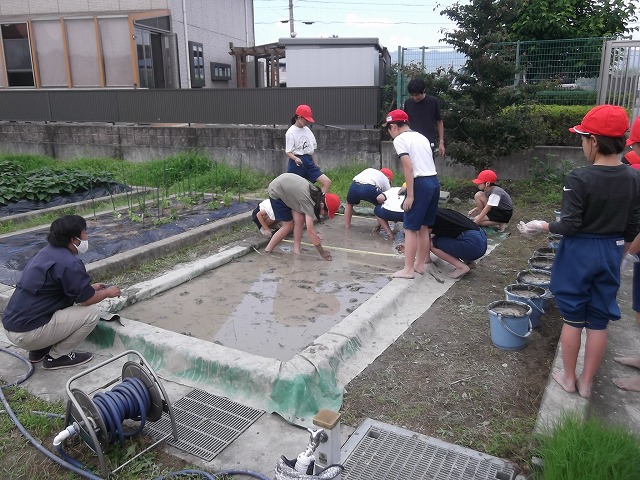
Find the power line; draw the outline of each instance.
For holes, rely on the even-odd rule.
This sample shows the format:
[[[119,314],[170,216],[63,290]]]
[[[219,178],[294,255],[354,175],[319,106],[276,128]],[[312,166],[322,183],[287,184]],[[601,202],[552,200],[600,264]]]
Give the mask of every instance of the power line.
[[[374,25],[378,24],[383,25],[441,25],[445,26],[446,22],[438,21],[440,22],[422,22],[400,21],[370,21],[329,21],[307,20],[296,20],[296,22],[328,25],[335,24],[365,24]],[[256,25],[268,25],[282,22],[280,19],[268,22],[255,22]],[[452,21],[450,25],[454,25]]]

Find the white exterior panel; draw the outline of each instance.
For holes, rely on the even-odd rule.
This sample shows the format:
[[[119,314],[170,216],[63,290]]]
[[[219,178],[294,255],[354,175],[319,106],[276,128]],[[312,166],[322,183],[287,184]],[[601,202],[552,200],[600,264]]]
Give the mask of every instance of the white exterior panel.
[[[377,38],[330,38],[326,39],[300,38],[282,38],[278,41],[286,48],[286,87],[317,87],[354,86],[380,86],[381,76],[381,58],[386,51],[379,44]]]

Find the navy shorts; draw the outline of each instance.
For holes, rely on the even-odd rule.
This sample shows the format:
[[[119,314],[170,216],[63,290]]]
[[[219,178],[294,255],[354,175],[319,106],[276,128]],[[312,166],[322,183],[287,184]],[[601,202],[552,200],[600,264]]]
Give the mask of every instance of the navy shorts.
[[[632,293],[632,307],[635,312],[640,312],[640,262],[635,262],[633,265],[633,270]]]
[[[298,166],[293,160],[289,159],[288,164],[287,173],[293,173],[298,175],[310,181],[311,182],[315,182],[323,173],[315,164],[312,159],[311,155],[297,155],[297,157],[301,159],[302,165]]]
[[[383,192],[375,185],[367,184],[363,184],[356,182],[352,182],[347,194],[347,202],[350,204],[355,205],[359,204],[361,200],[365,200],[375,205],[378,205],[377,196]]]
[[[292,209],[285,204],[282,200],[270,197],[270,199],[276,222],[277,221],[286,222],[293,221]]]
[[[620,271],[624,242],[619,236],[577,234],[572,236],[564,236],[561,240],[555,255],[551,273],[550,289],[554,295],[558,309],[563,316],[566,324],[579,328],[585,327],[594,330],[605,330],[610,320],[617,320],[622,316],[616,300],[617,293],[620,285]]]
[[[431,176],[414,177],[414,200],[411,209],[405,212],[403,225],[406,230],[417,231],[423,226],[433,225],[435,222],[439,200],[440,190],[438,179],[436,175]]]
[[[434,236],[432,239],[432,245],[437,248],[454,257],[468,262],[477,260],[486,253],[487,245],[487,238],[484,229],[481,228],[477,230],[470,230],[462,232],[458,237],[454,238],[450,237]]]
[[[388,221],[401,222],[404,218],[404,212],[399,212],[386,209],[381,206],[383,205],[377,205],[374,209],[374,214],[378,217]]]

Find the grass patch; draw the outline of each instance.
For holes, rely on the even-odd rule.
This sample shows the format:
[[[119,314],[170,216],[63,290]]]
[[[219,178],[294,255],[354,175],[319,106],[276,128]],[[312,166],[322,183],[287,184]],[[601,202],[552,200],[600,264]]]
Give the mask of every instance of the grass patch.
[[[18,428],[6,414],[0,414],[0,477],[8,479],[26,478],[53,479],[69,479],[78,477],[58,464],[50,460],[23,438]],[[53,452],[53,439],[64,427],[64,416],[67,406],[62,402],[47,402],[19,387],[3,388],[4,394],[11,408],[24,428],[47,449]],[[146,453],[114,475],[108,477],[119,480],[134,480],[154,477],[185,468],[186,462],[167,455],[160,450],[154,449]],[[152,443],[151,439],[139,436],[127,440],[123,446],[115,445],[105,451],[107,467],[110,471],[121,465]],[[100,475],[100,468],[97,456],[83,441],[78,439],[66,441],[64,448],[66,452],[82,464],[87,466],[95,475]]]
[[[564,415],[548,436],[540,436],[537,454],[544,462],[542,471],[535,476],[537,480],[595,479],[637,480],[640,476],[640,439],[620,427],[605,425],[599,418],[592,418],[584,421],[574,415]]]

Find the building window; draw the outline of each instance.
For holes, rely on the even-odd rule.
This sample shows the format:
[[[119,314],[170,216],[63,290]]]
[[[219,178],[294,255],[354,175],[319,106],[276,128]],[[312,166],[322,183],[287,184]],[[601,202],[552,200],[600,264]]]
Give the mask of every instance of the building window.
[[[190,60],[191,82],[191,88],[202,88],[205,84],[205,75],[203,51],[203,44],[189,41]]]
[[[9,87],[31,87],[35,86],[30,46],[28,27],[26,23],[18,23],[14,24],[2,24],[1,29],[6,69]]]
[[[222,63],[211,62],[210,66],[211,72],[211,81],[229,81],[231,78],[231,65]]]

